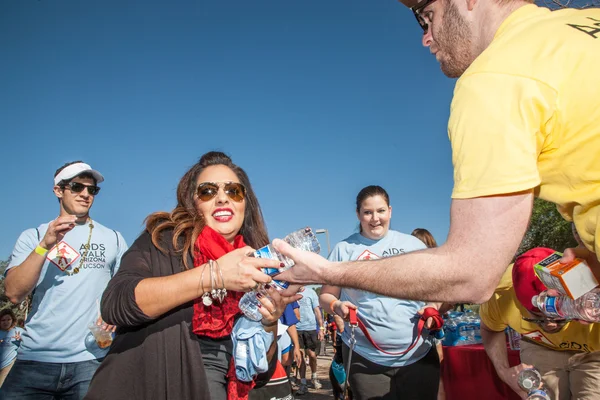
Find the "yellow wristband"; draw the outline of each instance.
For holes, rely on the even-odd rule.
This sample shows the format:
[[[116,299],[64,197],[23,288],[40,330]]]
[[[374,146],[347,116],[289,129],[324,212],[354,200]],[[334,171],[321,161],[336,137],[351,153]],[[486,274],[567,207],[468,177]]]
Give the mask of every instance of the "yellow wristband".
[[[36,251],[34,252],[41,256],[45,256],[48,252],[48,250],[38,245],[38,247],[37,245],[34,251]]]

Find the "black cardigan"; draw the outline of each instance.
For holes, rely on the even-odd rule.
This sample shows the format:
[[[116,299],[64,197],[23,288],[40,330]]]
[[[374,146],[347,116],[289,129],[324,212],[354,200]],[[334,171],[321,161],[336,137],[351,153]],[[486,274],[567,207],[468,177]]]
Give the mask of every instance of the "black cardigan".
[[[145,230],[124,255],[118,272],[108,285],[102,299],[102,316],[105,321],[119,327],[114,341],[108,354],[93,377],[86,399],[94,399],[128,400],[132,399],[155,400],[187,400],[209,400],[210,396],[199,341],[190,328],[193,314],[193,302],[186,303],[153,320],[144,314],[136,304],[134,291],[136,286],[144,278],[174,275],[184,270],[181,256],[166,255],[158,250],[151,242],[151,237]],[[172,231],[164,234],[162,245],[172,253]]]

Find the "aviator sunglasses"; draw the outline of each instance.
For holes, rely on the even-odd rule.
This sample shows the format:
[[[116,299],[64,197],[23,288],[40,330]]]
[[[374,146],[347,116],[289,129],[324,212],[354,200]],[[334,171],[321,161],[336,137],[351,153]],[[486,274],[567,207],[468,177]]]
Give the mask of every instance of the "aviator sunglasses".
[[[197,195],[200,200],[204,201],[208,201],[212,199],[217,196],[219,188],[222,186],[225,193],[230,199],[236,202],[241,202],[244,200],[246,193],[246,189],[244,185],[240,183],[232,182],[221,183],[211,182],[203,182],[198,185],[197,190]]]
[[[70,190],[74,193],[81,193],[83,190],[87,188],[89,194],[93,196],[97,195],[99,192],[101,188],[95,185],[87,185],[77,182],[70,182],[67,184],[62,185],[59,187],[65,188],[68,186]]]

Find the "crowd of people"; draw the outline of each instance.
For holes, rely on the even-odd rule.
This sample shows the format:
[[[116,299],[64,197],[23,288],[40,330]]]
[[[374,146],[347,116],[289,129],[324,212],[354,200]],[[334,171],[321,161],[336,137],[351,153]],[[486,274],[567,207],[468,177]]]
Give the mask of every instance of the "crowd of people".
[[[206,152],[179,181],[174,210],[149,214],[143,233],[129,247],[121,233],[91,218],[90,211],[105,177],[82,160],[66,164],[54,173],[53,190],[59,205],[57,216],[20,234],[5,274],[5,294],[15,305],[32,296],[31,309],[24,329],[15,328],[15,315],[1,312],[0,399],[42,398],[97,399],[292,399],[290,366],[295,363],[300,379],[296,396],[308,393],[307,363],[313,388],[322,387],[316,368],[316,354],[326,332],[321,310],[335,317],[336,360],[346,365],[342,391],[350,387],[353,399],[436,399],[441,386],[439,345],[434,337],[442,325],[441,314],[454,303],[484,303],[481,310],[483,342],[500,378],[517,391],[516,375],[530,364],[538,367],[555,398],[597,399],[597,325],[547,319],[531,302],[531,297],[546,289],[533,273],[532,265],[551,250],[535,249],[512,262],[530,218],[534,195],[555,203],[564,217],[572,222],[580,240],[578,248],[566,249],[562,263],[580,257],[600,277],[600,110],[595,101],[600,83],[600,9],[548,11],[525,0],[401,0],[414,14],[423,31],[422,44],[430,49],[448,77],[457,78],[448,126],[455,172],[448,239],[440,246],[420,228],[410,236],[390,229],[392,209],[388,193],[381,186],[367,186],[358,193],[355,206],[360,230],[337,244],[327,257],[295,249],[279,239],[272,242],[277,250],[294,260],[295,266],[276,277],[293,284],[278,292],[261,268],[283,268],[279,261],[251,257],[252,250],[270,243],[260,206],[246,172],[222,152]],[[521,366],[508,367],[503,331],[508,326],[524,334]],[[242,319],[238,303],[244,292],[256,290],[261,321]],[[323,284],[320,295],[299,285]],[[359,329],[348,329],[356,317]]]

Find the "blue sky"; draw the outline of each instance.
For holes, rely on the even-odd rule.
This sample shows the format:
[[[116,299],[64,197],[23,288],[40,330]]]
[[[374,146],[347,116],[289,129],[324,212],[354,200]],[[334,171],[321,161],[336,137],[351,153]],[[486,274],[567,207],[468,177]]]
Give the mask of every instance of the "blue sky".
[[[20,232],[55,218],[59,208],[52,191],[52,173],[65,162],[83,159],[107,177],[92,210],[91,217],[122,233],[130,244],[142,230],[144,218],[153,211],[169,210],[175,205],[175,189],[181,175],[208,150],[222,150],[247,171],[258,196],[272,239],[304,226],[329,229],[332,245],[356,231],[355,196],[362,187],[377,183],[389,191],[393,210],[392,228],[409,233],[418,226],[430,229],[440,243],[444,241],[448,230],[452,169],[446,126],[454,82],[444,77],[436,61],[421,44],[421,32],[411,12],[395,0],[213,1],[87,1],[24,0],[0,2],[0,125],[3,147],[0,175],[4,188],[0,203],[4,216],[0,236],[0,259],[7,259]]]

